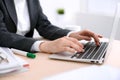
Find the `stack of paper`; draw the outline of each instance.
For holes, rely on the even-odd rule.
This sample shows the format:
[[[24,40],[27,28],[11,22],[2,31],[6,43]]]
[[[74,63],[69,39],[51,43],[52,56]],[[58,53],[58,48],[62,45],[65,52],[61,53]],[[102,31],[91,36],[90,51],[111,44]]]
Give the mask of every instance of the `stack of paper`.
[[[11,73],[21,72],[19,71],[27,70],[29,66],[29,64],[27,62],[20,58],[14,55],[12,51],[8,48],[6,48],[0,47],[0,52],[5,54],[7,58],[8,62],[6,62],[2,61],[0,64],[0,76],[3,75]]]

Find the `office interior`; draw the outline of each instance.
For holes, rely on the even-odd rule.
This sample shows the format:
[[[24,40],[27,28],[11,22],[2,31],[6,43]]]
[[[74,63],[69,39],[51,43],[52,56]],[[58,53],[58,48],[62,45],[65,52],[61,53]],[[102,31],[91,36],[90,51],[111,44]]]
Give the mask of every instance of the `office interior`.
[[[58,26],[62,28],[70,29],[71,30],[75,30],[88,29],[99,34],[101,34],[105,37],[109,38],[110,37],[113,24],[115,12],[117,3],[119,3],[120,1],[120,0],[73,0],[55,0],[40,0],[40,4],[42,5],[43,11],[47,16],[48,18],[53,24]],[[120,28],[118,27],[115,39],[120,40],[119,33],[120,35]],[[63,15],[59,15],[57,12],[58,9],[64,9],[64,13]],[[38,36],[37,32],[36,31],[34,36],[36,37]]]
[[[61,28],[66,29],[68,29],[78,31],[83,29],[87,29],[99,34],[104,35],[102,36],[109,39],[111,35],[113,28],[113,23],[115,15],[116,7],[119,2],[120,4],[120,0],[40,0],[40,3],[42,7],[44,13],[48,18],[51,22],[52,24],[56,25]],[[120,42],[120,22],[119,22],[114,38],[114,39],[118,41],[114,43],[116,44],[113,46],[113,50],[109,53],[111,53],[110,57],[106,59],[105,63],[101,65],[91,64],[83,63],[79,62],[65,61],[53,60],[49,59],[49,57],[51,54],[40,53],[36,54],[36,58],[34,59],[30,59],[23,56],[17,56],[23,59],[30,64],[29,70],[24,72],[19,72],[14,74],[1,77],[0,75],[0,80],[34,80],[32,79],[39,80],[89,80],[87,79],[77,79],[78,76],[79,78],[79,75],[77,75],[77,77],[75,75],[70,76],[72,70],[74,73],[74,69],[76,71],[80,69],[81,73],[77,72],[79,73],[77,74],[82,74],[82,72],[84,72],[83,77],[87,75],[85,75],[87,72],[91,73],[86,70],[94,70],[95,68],[96,72],[93,74],[96,74],[98,70],[102,71],[102,69],[107,71],[110,70],[112,75],[112,71],[117,72],[113,76],[117,76],[118,77],[116,79],[107,79],[110,80],[120,80],[120,76],[119,78],[118,76],[120,75],[120,51]],[[34,38],[39,38],[43,39],[37,32],[35,29]],[[70,74],[65,76],[62,75],[63,78],[62,79],[56,75],[60,75],[65,73]],[[64,13],[59,15],[57,11],[61,9],[64,10]],[[108,80],[101,76],[99,76],[99,77],[103,79],[89,79],[90,80]],[[66,79],[69,77],[76,77],[77,78],[72,79]],[[103,76],[108,74],[108,72],[106,73],[102,72],[103,74],[102,73]],[[51,78],[51,76],[55,77],[57,76],[57,79],[55,79]],[[96,68],[99,66],[100,66],[100,68]],[[117,73],[118,71],[119,73],[119,75]],[[91,77],[90,75],[88,78]],[[84,71],[85,69],[85,73]]]

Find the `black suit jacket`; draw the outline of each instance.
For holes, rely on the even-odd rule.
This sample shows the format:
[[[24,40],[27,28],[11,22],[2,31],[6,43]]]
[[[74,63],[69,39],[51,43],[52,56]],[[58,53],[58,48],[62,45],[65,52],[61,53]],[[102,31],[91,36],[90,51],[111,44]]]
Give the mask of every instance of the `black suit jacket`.
[[[35,28],[39,33],[39,34],[45,38],[52,40],[65,36],[69,31],[70,30],[64,30],[55,26],[51,24],[47,18],[43,13],[41,7],[39,3],[39,0],[27,0],[28,12],[29,12],[30,20],[30,31],[24,36],[23,36],[16,34],[17,26],[17,16],[15,8],[14,1],[12,0],[0,0],[0,46],[5,47],[7,47],[19,49],[27,51],[30,51],[31,47],[36,40],[32,38],[34,30]]]

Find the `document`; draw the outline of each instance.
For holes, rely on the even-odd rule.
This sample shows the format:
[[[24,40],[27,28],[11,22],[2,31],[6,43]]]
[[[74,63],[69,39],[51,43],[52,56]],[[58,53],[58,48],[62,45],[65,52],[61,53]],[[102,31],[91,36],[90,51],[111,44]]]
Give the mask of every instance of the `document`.
[[[101,66],[92,66],[84,68],[77,69],[72,71],[62,73],[62,74],[55,75],[44,79],[42,80],[120,80],[120,69],[109,66],[103,66],[105,65]]]
[[[8,61],[9,62],[4,62],[3,60],[0,64],[0,76],[3,75],[7,74],[10,73],[8,74],[15,72],[22,71],[23,69],[28,67],[29,65],[26,61],[14,55],[12,51],[8,48],[0,47],[0,52],[4,54],[6,57]]]

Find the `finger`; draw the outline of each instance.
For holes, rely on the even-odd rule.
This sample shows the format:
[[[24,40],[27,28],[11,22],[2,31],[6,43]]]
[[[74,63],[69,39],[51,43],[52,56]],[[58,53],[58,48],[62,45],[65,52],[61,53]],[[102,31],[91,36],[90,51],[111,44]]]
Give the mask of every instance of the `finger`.
[[[92,40],[91,37],[85,36],[83,36],[79,35],[79,37],[83,40],[87,40],[88,41]]]
[[[82,47],[72,41],[71,40],[71,39],[66,38],[66,41],[65,46],[68,47],[72,48],[79,52],[82,50]]]
[[[99,39],[100,38],[104,37],[102,35],[98,35]]]
[[[84,48],[83,44],[80,43],[77,39],[69,37],[65,38],[71,41],[82,48]]]
[[[92,35],[90,36],[93,37],[96,44],[98,47],[100,44],[100,40],[98,39],[103,37],[100,35],[98,35],[90,31],[88,32]]]
[[[70,43],[70,47],[74,49],[78,52],[84,51],[83,48],[78,45],[77,45],[72,42]]]
[[[101,41],[98,39],[103,37],[100,35],[98,35],[88,30],[83,30],[85,31],[85,35],[89,37],[93,37],[94,40],[97,46],[98,45],[99,47],[100,43],[99,41]]]
[[[79,51],[77,51],[74,49],[70,47],[64,47],[63,51],[65,51],[69,52],[74,53],[78,52]],[[84,51],[84,50],[80,51],[79,52],[85,52]]]
[[[72,48],[68,47],[64,47],[63,51],[66,51],[72,53],[76,53],[76,50]]]
[[[100,45],[100,41],[98,36],[97,36],[95,33],[93,37],[96,44],[98,47]]]
[[[69,38],[66,39],[70,40],[81,47],[84,48],[83,44],[80,43],[77,39],[69,37]]]
[[[101,45],[100,44],[100,43],[99,40],[100,42],[99,37],[103,37],[100,35],[98,35],[90,31],[87,31],[90,37],[94,37],[93,38],[97,46]]]

